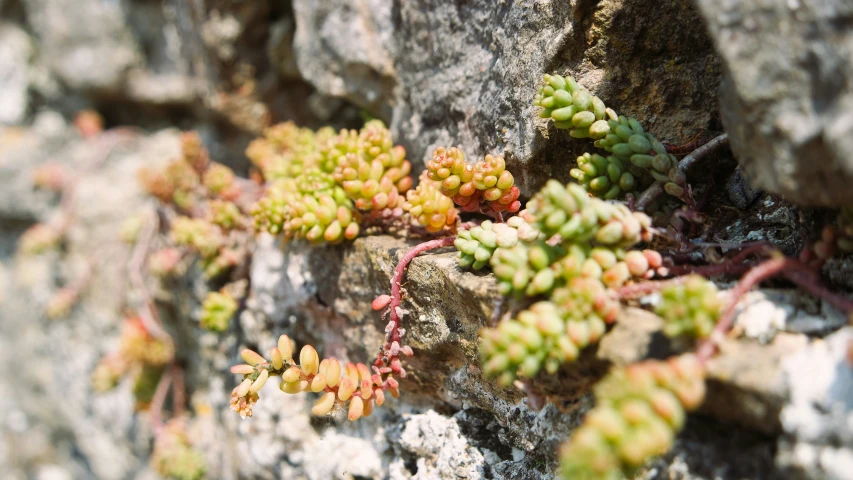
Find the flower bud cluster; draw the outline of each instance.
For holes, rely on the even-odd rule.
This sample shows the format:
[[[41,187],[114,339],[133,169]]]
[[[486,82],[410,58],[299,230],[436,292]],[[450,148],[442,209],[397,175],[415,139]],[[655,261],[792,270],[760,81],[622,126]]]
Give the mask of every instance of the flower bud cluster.
[[[388,130],[381,121],[374,120],[366,123],[357,138],[357,148],[355,152],[349,152],[339,158],[333,175],[335,180],[344,190],[349,198],[353,200],[357,209],[365,211],[399,207],[404,201],[403,194],[411,188],[412,180],[409,174],[411,170],[411,163],[405,159],[406,152],[402,146],[394,146]]]
[[[597,97],[592,95],[575,81],[571,76],[550,75],[546,74],[543,78],[544,82],[534,99],[534,105],[542,108],[540,116],[547,119],[552,119],[556,127],[562,129],[568,129],[571,136],[575,138],[591,138],[596,139],[603,138],[610,130],[606,119],[615,117],[615,113],[606,109],[604,102]]]
[[[441,182],[442,193],[451,198],[463,211],[488,213],[517,212],[521,205],[518,199],[520,193],[512,175],[507,169],[503,157],[488,155],[483,160],[473,165],[466,164],[463,152],[455,147],[447,149],[440,147],[435,150],[432,159],[427,162],[428,175],[431,180]]]
[[[616,480],[629,477],[651,457],[663,454],[671,448],[675,436],[683,427],[687,411],[697,408],[703,400],[705,392],[704,369],[693,355],[684,355],[664,361],[651,360],[621,368],[616,368],[595,387],[597,406],[587,414],[583,423],[563,446],[560,455],[562,476],[566,479],[593,479]]]
[[[409,213],[413,225],[424,227],[429,232],[434,233],[454,226],[458,217],[458,212],[454,205],[452,199],[442,194],[439,182],[434,181],[429,178],[426,171],[420,177],[419,182],[416,188],[408,191],[406,195],[406,200],[402,205],[403,210]]]
[[[606,324],[615,320],[618,305],[599,281],[586,278],[574,278],[566,286],[554,290],[550,300],[537,302],[528,309],[519,313],[516,319],[502,322],[495,328],[483,329],[480,334],[480,351],[484,373],[498,378],[499,383],[507,385],[513,382],[517,375],[528,378],[535,376],[544,366],[547,373],[555,373],[562,363],[574,361],[584,347],[597,341],[605,332]]]
[[[464,268],[470,267],[477,271],[488,263],[497,248],[508,249],[517,246],[519,239],[533,241],[539,237],[539,232],[518,216],[510,218],[506,223],[495,223],[488,220],[484,221],[478,226],[459,232],[453,245],[459,250],[459,265]]]
[[[665,287],[660,292],[661,298],[654,311],[665,320],[664,334],[670,337],[685,336],[695,338],[709,337],[715,326],[723,306],[723,302],[719,296],[717,286],[713,283],[698,275],[690,275],[684,282]]]
[[[548,237],[559,235],[562,242],[575,243],[589,242],[594,245],[616,248],[625,248],[633,246],[648,236],[648,228],[652,225],[649,217],[639,212],[632,212],[622,204],[611,203],[590,197],[584,188],[576,184],[563,185],[555,180],[549,180],[543,188],[528,202],[525,214],[536,228],[542,231]]]
[[[231,320],[238,308],[238,304],[235,298],[224,290],[219,292],[212,292],[208,293],[202,304],[202,310],[200,316],[200,327],[217,332],[222,332],[227,330]]]
[[[255,221],[255,228],[274,234],[283,233],[287,239],[306,239],[313,243],[339,243],[344,240],[353,240],[360,231],[360,216],[346,196],[342,188],[332,184],[330,175],[317,172],[316,181],[305,183],[301,188],[293,182],[284,181],[271,186],[260,200],[252,208],[251,213]],[[311,186],[320,187],[312,191],[305,188]]]
[[[352,421],[371,414],[376,406],[381,406],[385,400],[386,391],[395,398],[399,395],[399,384],[391,375],[391,367],[375,367],[371,369],[363,364],[348,363],[344,366],[335,358],[322,359],[311,345],[305,345],[299,352],[298,363],[294,360],[295,344],[285,334],[278,339],[277,347],[270,350],[270,361],[252,350],[244,349],[241,354],[246,363],[231,368],[232,373],[244,375],[244,379],[231,393],[231,409],[237,412],[244,418],[252,415],[252,409],[258,398],[258,393],[270,376],[281,376],[280,390],[289,394],[304,392],[321,393],[320,398],[315,402],[312,412],[316,415],[325,415],[335,410],[346,410],[348,418]]]
[[[151,465],[156,472],[164,478],[178,480],[200,480],[205,477],[207,470],[206,463],[201,452],[193,448],[187,435],[183,420],[178,418],[169,421],[157,435],[155,439],[151,460]]]

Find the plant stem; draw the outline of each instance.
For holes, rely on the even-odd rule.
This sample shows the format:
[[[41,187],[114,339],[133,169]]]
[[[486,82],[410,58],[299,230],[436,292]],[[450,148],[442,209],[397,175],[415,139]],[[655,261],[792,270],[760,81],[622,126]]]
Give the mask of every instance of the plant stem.
[[[395,323],[391,334],[389,334],[390,341],[400,341],[399,331],[400,319],[397,313],[397,309],[400,305],[402,300],[401,291],[401,285],[404,275],[409,263],[422,252],[445,247],[452,245],[457,236],[450,236],[425,242],[417,245],[407,252],[399,262],[395,268],[391,283],[391,291],[390,314],[391,322]]]
[[[759,264],[748,271],[731,291],[731,298],[729,303],[719,319],[709,338],[702,343],[697,350],[697,356],[701,363],[707,362],[716,352],[718,343],[724,338],[726,332],[731,328],[734,318],[737,305],[742,298],[755,286],[761,282],[778,274],[787,269],[798,267],[802,265],[795,260],[782,257],[776,257]]]
[[[697,162],[716,149],[722,146],[728,145],[729,141],[728,133],[724,133],[706,143],[689,154],[680,161],[677,167],[681,172],[686,174],[689,169]]]

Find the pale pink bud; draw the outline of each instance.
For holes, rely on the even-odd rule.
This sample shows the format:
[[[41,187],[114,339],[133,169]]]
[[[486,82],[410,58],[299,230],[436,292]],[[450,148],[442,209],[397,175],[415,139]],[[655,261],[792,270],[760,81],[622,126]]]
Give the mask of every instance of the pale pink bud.
[[[244,360],[249,364],[254,366],[266,362],[266,360],[258,353],[248,348],[241,350],[241,355]]]
[[[323,395],[317,400],[312,408],[312,414],[319,416],[325,415],[329,413],[333,407],[335,403],[335,394],[332,392],[328,392]]]
[[[254,372],[254,367],[250,365],[246,364],[236,365],[231,367],[230,371],[234,374],[239,374],[243,375],[250,374]]]

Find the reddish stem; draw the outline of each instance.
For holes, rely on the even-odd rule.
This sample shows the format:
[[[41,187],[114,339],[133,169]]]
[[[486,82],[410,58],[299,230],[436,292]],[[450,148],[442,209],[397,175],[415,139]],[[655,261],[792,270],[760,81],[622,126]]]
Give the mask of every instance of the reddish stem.
[[[386,343],[377,356],[374,366],[378,368],[390,365],[391,371],[405,377],[405,372],[401,365],[399,356],[402,351],[400,324],[400,318],[397,311],[402,301],[401,284],[408,265],[416,256],[423,252],[452,245],[457,236],[451,236],[429,241],[417,245],[406,253],[396,266],[392,278],[391,299],[389,303],[390,320],[386,329]]]
[[[814,271],[801,270],[799,271],[785,272],[784,274],[789,280],[798,285],[809,293],[818,298],[823,300],[848,313],[853,312],[853,300],[841,295],[832,292],[825,288],[819,281]]]
[[[407,252],[399,262],[395,268],[391,283],[392,286],[391,291],[390,314],[391,322],[395,323],[391,334],[389,334],[389,341],[400,341],[399,330],[400,319],[397,313],[397,309],[400,305],[402,300],[401,291],[401,285],[404,275],[409,263],[422,252],[445,247],[452,245],[457,236],[451,236],[425,242],[417,245]]]
[[[709,338],[702,343],[697,350],[697,357],[704,364],[715,354],[718,344],[732,325],[737,304],[754,286],[767,279],[777,275],[787,269],[799,269],[805,267],[795,260],[782,257],[775,257],[754,267],[746,273],[731,291],[731,298]]]

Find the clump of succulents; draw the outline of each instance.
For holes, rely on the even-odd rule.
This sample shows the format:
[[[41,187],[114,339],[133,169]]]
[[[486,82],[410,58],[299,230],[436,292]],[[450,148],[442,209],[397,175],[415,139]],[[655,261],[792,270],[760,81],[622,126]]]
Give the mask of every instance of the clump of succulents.
[[[206,463],[201,452],[194,448],[190,442],[183,419],[177,418],[169,421],[156,435],[151,459],[151,464],[154,470],[164,478],[176,480],[200,480],[205,477],[207,470]]]
[[[417,187],[407,192],[405,201],[402,205],[402,209],[409,214],[412,224],[423,227],[429,232],[434,233],[454,227],[458,218],[458,212],[450,198],[441,193],[440,183],[430,179],[425,171],[420,177]]]
[[[612,118],[616,114],[607,111],[605,104],[597,97],[591,94],[570,76],[550,75],[546,74],[543,78],[544,82],[534,99],[534,105],[542,108],[541,117],[553,120],[556,127],[562,129],[568,129],[571,136],[575,138],[602,138],[609,132],[608,117]]]
[[[286,239],[306,239],[313,243],[337,243],[355,238],[361,231],[361,212],[376,211],[399,208],[405,200],[404,194],[411,187],[410,162],[406,160],[404,147],[393,145],[388,129],[379,121],[370,121],[359,132],[344,130],[335,135],[325,130],[312,135],[286,127],[288,141],[275,143],[267,139],[251,145],[248,154],[265,172],[269,185],[263,197],[251,209],[256,229],[274,234],[283,233]],[[287,168],[271,170],[275,164],[286,164]]]
[[[232,373],[243,375],[244,379],[231,393],[231,409],[240,414],[243,418],[251,416],[254,404],[258,401],[258,393],[272,375],[281,377],[280,390],[289,394],[312,392],[321,394],[311,410],[316,415],[325,415],[335,410],[346,410],[348,419],[352,421],[371,414],[376,406],[384,404],[386,391],[395,398],[399,395],[399,384],[392,374],[391,368],[374,366],[372,370],[364,364],[347,363],[344,367],[336,358],[321,359],[313,347],[307,344],[299,351],[298,362],[293,358],[296,344],[286,335],[282,335],[277,342],[277,347],[271,348],[269,361],[256,352],[245,348],[240,354],[246,363],[231,368]],[[400,346],[406,354],[411,354],[411,350]]]
[[[435,150],[431,160],[427,162],[428,175],[431,180],[441,182],[442,193],[451,198],[463,211],[488,213],[517,212],[521,205],[518,199],[520,193],[514,182],[512,174],[507,170],[503,157],[488,155],[483,160],[472,165],[466,163],[464,155],[460,149],[454,147],[447,149],[440,147]]]
[[[487,220],[476,226],[458,233],[454,245],[459,251],[459,265],[464,268],[470,267],[475,270],[479,270],[488,264],[497,248],[510,249],[518,244],[519,239],[531,241],[539,237],[539,233],[519,216],[510,218],[506,223],[497,223]]]
[[[202,304],[202,309],[200,317],[200,324],[204,329],[220,332],[227,330],[231,320],[238,308],[238,302],[232,295],[225,291],[218,292],[209,292]]]
[[[162,372],[163,368],[175,358],[174,346],[170,340],[155,337],[148,332],[139,317],[130,317],[125,320],[121,331],[120,344],[117,351],[106,356],[99,361],[92,375],[92,384],[95,391],[104,392],[113,389],[123,376],[133,376],[135,385],[134,391],[142,393],[137,397],[149,397],[153,392],[152,383],[156,385],[156,380]]]
[[[501,322],[495,329],[485,329],[481,332],[480,349],[485,375],[496,376],[501,384],[508,385],[519,375],[528,378],[535,376],[543,367],[549,373],[555,373],[562,363],[573,361],[577,358],[581,349],[596,341],[604,334],[607,324],[615,320],[618,306],[600,282],[590,278],[575,278],[565,286],[554,290],[550,300],[537,302],[528,309],[519,313],[516,319]]]
[[[663,454],[671,448],[675,435],[684,427],[685,412],[697,408],[703,400],[705,391],[704,370],[700,362],[693,355],[685,355],[664,361],[651,360],[615,369],[595,387],[596,407],[587,414],[583,423],[562,448],[560,455],[562,478],[616,480],[629,477],[651,457]]]
[[[665,320],[664,333],[670,337],[684,336],[694,338],[703,338],[709,336],[714,328],[723,306],[718,290],[714,283],[709,281],[698,275],[691,275],[681,282],[663,288],[660,293],[661,298],[654,311]]]
[[[635,118],[619,115],[577,83],[573,77],[545,74],[542,86],[534,99],[534,105],[542,108],[540,114],[542,118],[553,120],[555,127],[568,130],[573,138],[593,138],[595,146],[609,152],[607,156],[587,153],[577,158],[577,166],[570,171],[571,175],[593,195],[608,199],[622,198],[628,193],[634,193],[655,181],[663,183],[665,191],[673,196],[683,199],[685,194],[686,177],[677,167],[677,161],[655,137],[646,131]]]

